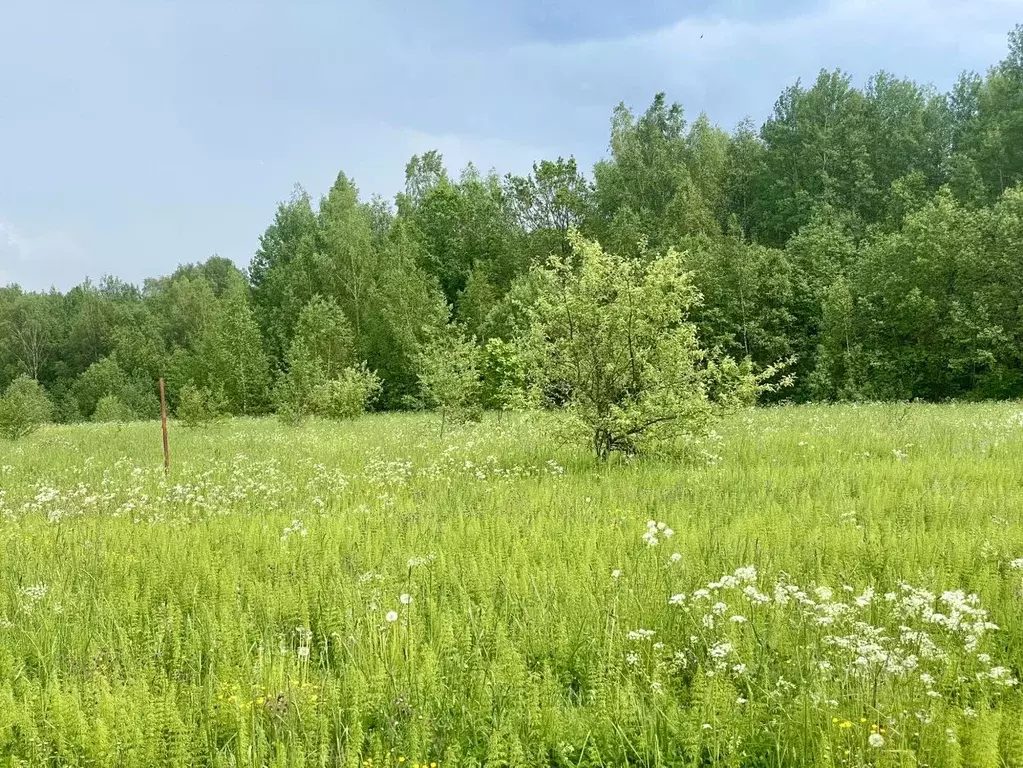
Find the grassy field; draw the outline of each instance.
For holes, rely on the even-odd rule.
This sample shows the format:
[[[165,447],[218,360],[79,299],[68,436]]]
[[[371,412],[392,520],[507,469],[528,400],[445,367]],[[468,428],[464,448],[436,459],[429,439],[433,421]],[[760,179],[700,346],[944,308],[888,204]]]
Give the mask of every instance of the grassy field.
[[[991,405],[774,408],[732,416],[686,465],[648,461],[597,466],[586,454],[552,442],[534,419],[506,418],[439,434],[439,420],[426,416],[369,416],[349,425],[311,424],[294,431],[273,421],[232,421],[196,432],[172,426],[173,471],[164,477],[158,424],[50,428],[0,451],[0,765],[542,766],[650,765],[1023,766],[1023,700],[1016,684],[1023,657],[1023,403]]]

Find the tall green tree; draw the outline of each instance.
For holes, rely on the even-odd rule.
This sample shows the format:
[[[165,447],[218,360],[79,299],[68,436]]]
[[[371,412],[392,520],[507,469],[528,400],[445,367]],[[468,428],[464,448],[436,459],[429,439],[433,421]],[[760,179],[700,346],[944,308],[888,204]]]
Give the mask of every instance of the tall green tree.
[[[191,362],[195,384],[213,391],[222,391],[232,414],[251,415],[264,412],[269,404],[270,368],[253,310],[249,303],[246,288],[234,287],[217,301],[213,322],[207,325],[197,343]]]

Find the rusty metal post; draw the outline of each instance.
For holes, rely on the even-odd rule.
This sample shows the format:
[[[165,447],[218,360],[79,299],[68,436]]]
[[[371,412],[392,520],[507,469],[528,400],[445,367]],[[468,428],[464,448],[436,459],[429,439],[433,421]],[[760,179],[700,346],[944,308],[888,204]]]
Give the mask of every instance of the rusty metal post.
[[[163,378],[159,378],[159,382],[161,409],[162,432],[164,459],[165,473],[168,473],[170,468],[170,459],[167,420],[167,411],[165,389],[165,384]]]

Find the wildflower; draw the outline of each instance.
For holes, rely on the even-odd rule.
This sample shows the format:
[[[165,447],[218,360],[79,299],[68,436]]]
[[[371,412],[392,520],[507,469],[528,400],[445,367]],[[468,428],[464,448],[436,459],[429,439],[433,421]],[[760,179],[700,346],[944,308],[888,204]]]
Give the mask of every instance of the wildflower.
[[[653,681],[651,684],[651,689],[654,693],[658,693],[658,694],[663,692],[663,685],[657,681]]]
[[[874,591],[873,587],[868,587],[860,596],[855,599],[855,603],[860,607],[866,607],[870,605],[874,596]]]
[[[676,563],[680,561],[682,558],[681,554],[677,552],[675,552],[670,556],[670,560],[672,563]]]
[[[398,614],[395,610],[391,610],[386,614],[385,618],[388,623],[394,623],[398,618]]]
[[[748,700],[745,698],[741,696],[739,696],[736,700],[736,704],[742,705],[746,704]]]
[[[611,573],[611,577],[616,580],[620,578],[623,572],[619,569],[613,569]]]
[[[732,653],[734,647],[731,643],[725,642],[719,642],[710,648],[709,651],[710,655],[714,658],[720,659],[725,657]]]
[[[297,649],[297,656],[301,658],[308,658],[310,654],[310,648],[307,646],[302,646]]]
[[[629,631],[628,636],[629,640],[635,641],[649,639],[655,634],[655,630],[641,629]]]
[[[998,666],[990,669],[987,675],[991,680],[1006,687],[1014,687],[1018,682],[1015,678],[1011,677],[1011,671],[1004,667]],[[984,673],[978,673],[978,678],[982,678]]]
[[[634,652],[630,652],[626,657],[626,662],[630,665],[634,665],[638,664],[639,660],[639,656]]]
[[[752,585],[748,585],[743,589],[743,593],[752,601],[756,603],[763,604],[770,602],[770,597],[762,593]]]
[[[409,605],[413,600],[412,596],[406,593],[404,593],[399,596],[399,600],[402,605]]]
[[[730,619],[731,623],[741,624],[747,622],[746,616],[738,615],[733,615]]]
[[[884,737],[878,733],[872,733],[868,738],[868,743],[871,747],[875,748],[879,748],[885,745],[885,741]]]
[[[1009,563],[1009,568],[1016,570],[1023,570],[1023,558],[1016,558]]]
[[[750,565],[737,568],[734,574],[740,581],[749,583],[757,581],[757,572],[755,566]]]

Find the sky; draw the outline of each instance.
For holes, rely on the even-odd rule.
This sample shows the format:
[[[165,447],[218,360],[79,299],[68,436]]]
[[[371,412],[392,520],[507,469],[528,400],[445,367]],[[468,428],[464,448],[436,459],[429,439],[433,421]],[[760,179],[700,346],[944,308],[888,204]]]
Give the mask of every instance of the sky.
[[[0,285],[15,282],[30,290],[65,289],[109,273],[135,283],[217,254],[247,265],[279,202],[300,183],[316,197],[326,192],[340,170],[355,178],[363,197],[392,196],[403,187],[405,162],[414,154],[438,148],[454,173],[471,160],[481,169],[525,174],[536,159],[573,155],[587,168],[606,153],[612,107],[621,102],[643,111],[658,91],[683,104],[690,119],[702,112],[729,130],[746,115],[762,123],[784,87],[839,67],[860,83],[880,68],[947,90],[962,70],[984,71],[1005,55],[1007,34],[1022,17],[1023,0],[564,0],[343,1],[311,0],[9,0],[0,2]]]

